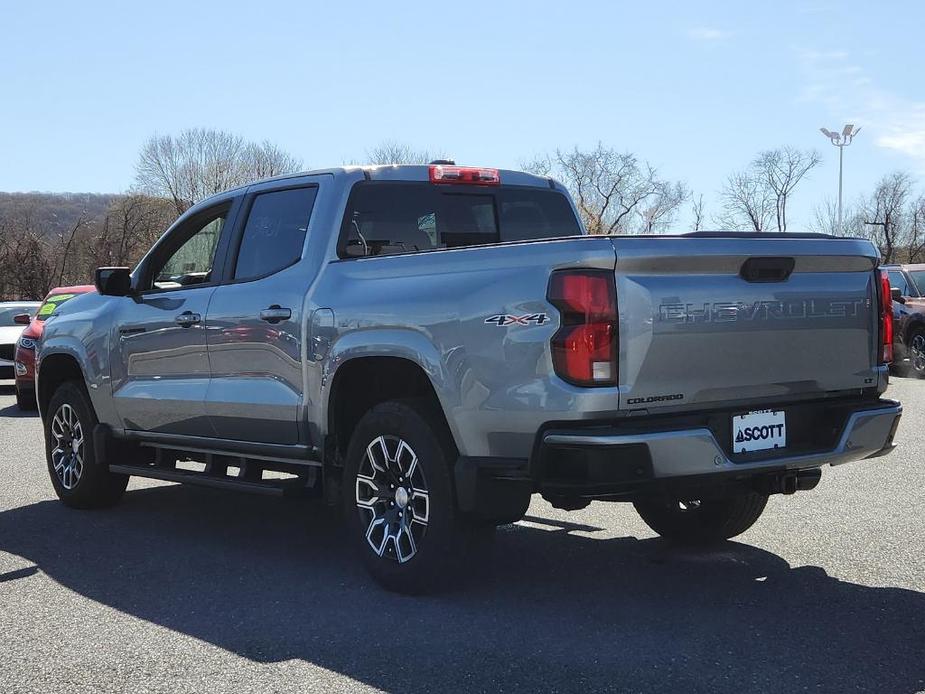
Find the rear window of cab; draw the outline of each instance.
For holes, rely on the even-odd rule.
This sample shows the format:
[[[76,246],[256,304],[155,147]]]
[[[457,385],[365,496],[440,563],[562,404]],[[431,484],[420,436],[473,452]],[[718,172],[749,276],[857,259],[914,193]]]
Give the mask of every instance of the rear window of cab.
[[[408,253],[517,241],[546,239],[581,235],[580,227],[568,199],[557,190],[527,187],[447,186],[413,182],[383,182],[370,181],[357,183],[351,192],[340,234],[339,254],[342,259]]]

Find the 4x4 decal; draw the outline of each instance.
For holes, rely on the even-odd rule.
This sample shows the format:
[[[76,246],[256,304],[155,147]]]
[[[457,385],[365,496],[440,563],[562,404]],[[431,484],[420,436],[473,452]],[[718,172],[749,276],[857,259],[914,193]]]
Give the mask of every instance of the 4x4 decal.
[[[494,324],[500,327],[505,327],[513,325],[519,325],[526,326],[531,324],[542,325],[550,319],[545,313],[535,313],[522,315],[500,314],[489,317],[483,321],[487,324]]]

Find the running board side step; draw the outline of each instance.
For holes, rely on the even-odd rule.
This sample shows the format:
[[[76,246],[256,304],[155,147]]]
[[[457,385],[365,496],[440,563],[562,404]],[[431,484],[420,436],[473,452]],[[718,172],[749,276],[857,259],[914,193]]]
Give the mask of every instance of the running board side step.
[[[277,496],[302,496],[316,493],[314,474],[304,477],[264,480],[245,479],[227,475],[219,475],[153,465],[131,465],[109,464],[109,472],[166,481],[185,483],[216,488]],[[314,473],[317,468],[310,468],[310,473]]]

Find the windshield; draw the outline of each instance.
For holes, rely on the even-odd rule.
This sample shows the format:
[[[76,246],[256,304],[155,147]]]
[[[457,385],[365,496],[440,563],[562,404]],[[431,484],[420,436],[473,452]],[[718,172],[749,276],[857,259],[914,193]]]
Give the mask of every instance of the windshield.
[[[917,290],[915,295],[922,296],[922,288],[925,287],[925,270],[916,270],[908,272]]]
[[[39,321],[43,321],[50,315],[51,315],[58,306],[79,295],[78,293],[66,293],[49,296],[41,306],[37,312],[36,317]]]

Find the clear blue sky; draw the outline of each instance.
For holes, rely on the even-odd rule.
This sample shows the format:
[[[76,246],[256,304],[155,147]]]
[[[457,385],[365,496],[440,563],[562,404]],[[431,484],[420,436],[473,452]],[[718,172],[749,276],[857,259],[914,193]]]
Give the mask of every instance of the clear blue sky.
[[[459,162],[512,167],[540,152],[598,142],[634,152],[656,165],[665,177],[683,180],[715,210],[715,194],[728,172],[745,165],[758,150],[786,144],[817,148],[826,159],[793,201],[791,229],[808,222],[813,205],[836,190],[837,154],[817,129],[855,122],[864,129],[846,154],[846,198],[868,190],[879,176],[898,167],[925,178],[925,53],[922,49],[925,3],[915,2],[579,2],[270,2],[98,2],[6,3],[0,35],[0,190],[121,192],[132,184],[135,155],[148,136],[195,126],[222,128],[257,140],[270,139],[316,168],[363,158],[366,151],[385,139],[446,151]]]

